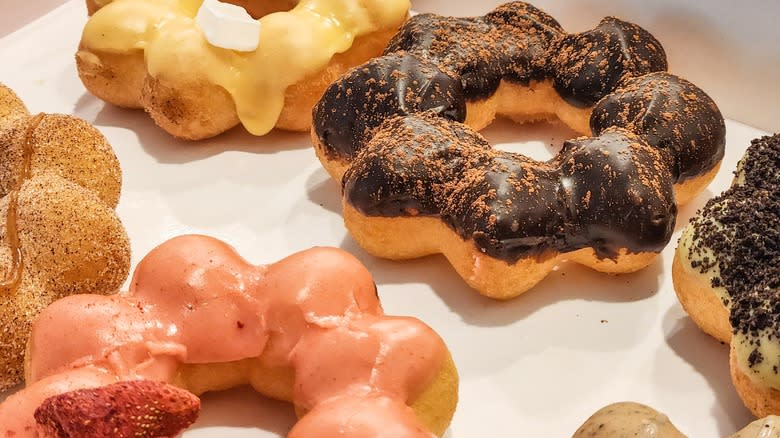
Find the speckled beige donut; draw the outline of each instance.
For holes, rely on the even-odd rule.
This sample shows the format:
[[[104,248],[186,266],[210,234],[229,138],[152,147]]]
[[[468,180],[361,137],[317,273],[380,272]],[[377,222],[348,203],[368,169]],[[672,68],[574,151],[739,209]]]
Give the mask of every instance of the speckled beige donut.
[[[85,121],[64,115],[46,114],[30,116],[21,100],[8,88],[0,84],[0,205],[0,355],[0,391],[22,382],[24,348],[29,336],[32,321],[43,308],[58,298],[75,293],[113,293],[127,277],[130,261],[129,243],[123,226],[114,211],[121,187],[121,172],[115,155],[103,136]]]

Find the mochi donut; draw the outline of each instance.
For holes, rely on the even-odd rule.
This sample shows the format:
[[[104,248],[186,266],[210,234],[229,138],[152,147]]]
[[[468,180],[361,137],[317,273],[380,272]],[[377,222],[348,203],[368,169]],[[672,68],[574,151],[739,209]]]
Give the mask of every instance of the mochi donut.
[[[23,103],[12,90],[0,83],[0,392],[22,382],[24,350],[29,337],[33,319],[42,309],[58,298],[76,293],[106,294],[116,292],[128,275],[130,262],[129,242],[123,226],[115,212],[121,185],[121,171],[113,150],[102,135],[85,121],[65,115],[49,114],[30,115]]]
[[[145,108],[157,125],[176,137],[193,140],[215,136],[241,123],[253,135],[263,135],[275,128],[305,132],[311,127],[311,109],[327,86],[348,69],[380,53],[398,27],[407,18],[410,0],[271,1],[245,0],[225,2],[245,7],[252,15],[243,21],[199,21],[200,16],[218,17],[235,15],[221,10],[228,5],[212,0],[133,0],[95,1],[88,1],[89,10],[94,13],[85,26],[76,59],[79,75],[88,91],[109,103],[128,108]],[[234,37],[247,23],[250,29]],[[232,46],[248,41],[249,47]]]
[[[568,259],[607,273],[633,272],[650,264],[671,238],[678,206],[702,191],[717,172],[724,153],[725,127],[722,115],[708,95],[687,80],[665,72],[667,64],[662,45],[640,26],[607,17],[595,28],[579,34],[566,34],[553,18],[525,2],[511,2],[479,18],[454,18],[428,14],[412,17],[393,38],[383,55],[355,68],[330,86],[314,109],[312,140],[318,157],[333,178],[342,184],[344,221],[352,237],[371,254],[390,259],[405,259],[443,252],[463,279],[480,293],[500,300],[517,296],[542,280],[559,261]],[[566,141],[558,154],[548,162],[534,161],[520,154],[496,151],[474,130],[486,126],[498,113],[519,121],[555,117],[587,136]]]
[[[633,402],[619,402],[607,406],[601,409],[588,418],[572,437],[575,438],[659,437],[668,438],[683,438],[687,437],[674,426],[666,415],[648,406]],[[768,416],[751,423],[744,428],[729,437],[730,438],[780,438],[780,417],[774,416]]]
[[[684,229],[676,249],[672,272],[675,290],[684,309],[702,330],[724,343],[730,344],[730,364],[732,379],[743,402],[758,417],[780,413],[780,305],[780,134],[754,139],[739,164],[731,188],[708,202]]]
[[[50,428],[52,423],[79,431],[79,425],[127,419],[115,427],[130,431],[126,436],[144,432],[133,424],[139,415],[127,415],[127,398],[146,399],[173,389],[148,387],[147,381],[171,384],[195,394],[249,384],[265,396],[293,402],[300,420],[290,432],[289,437],[339,436],[350,437],[430,437],[442,434],[450,422],[457,400],[458,376],[446,345],[433,330],[415,318],[384,315],[371,275],[353,256],[336,248],[314,248],[297,253],[273,264],[256,266],[248,263],[224,242],[206,236],[188,235],[171,239],[151,251],[137,266],[128,292],[113,296],[76,295],[61,299],[44,310],[35,323],[26,358],[26,388],[8,398],[0,407],[0,436],[33,437],[36,424]],[[197,403],[173,391],[173,400],[181,400],[158,410],[169,421],[176,411],[190,419]],[[144,427],[157,427],[167,431],[169,426],[147,421]],[[126,381],[121,392],[110,385]],[[46,400],[66,393],[64,401]],[[114,400],[107,406],[90,400]],[[103,416],[104,409],[110,409],[116,414]],[[74,436],[95,436],[83,431]],[[62,411],[81,414],[75,418]],[[113,399],[106,394],[122,393]]]

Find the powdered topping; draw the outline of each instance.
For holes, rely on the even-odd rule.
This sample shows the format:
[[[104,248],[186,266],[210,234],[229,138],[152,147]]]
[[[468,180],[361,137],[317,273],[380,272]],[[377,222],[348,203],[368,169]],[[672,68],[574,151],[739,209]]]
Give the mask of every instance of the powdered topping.
[[[23,183],[30,177],[31,171],[31,162],[34,146],[32,136],[34,132],[38,127],[43,117],[43,114],[39,114],[27,120],[27,126],[22,144],[23,155],[21,168],[17,180],[16,186],[9,196],[9,201],[6,214],[5,235],[7,245],[11,254],[11,262],[5,277],[0,283],[0,289],[2,289],[7,293],[15,293],[21,279],[23,258],[22,249],[19,243],[18,229],[17,225],[18,213],[18,201],[19,191]]]
[[[559,155],[549,162],[537,162],[521,155],[493,149],[480,135],[464,125],[452,123],[430,112],[388,119],[380,128],[377,134],[357,156],[344,177],[344,195],[347,201],[363,214],[386,216],[430,215],[439,217],[465,239],[473,241],[480,250],[492,256],[512,262],[521,257],[542,256],[552,251],[565,252],[592,246],[600,257],[616,257],[622,247],[632,252],[658,251],[668,242],[674,225],[676,206],[673,200],[673,184],[659,152],[630,132],[613,129],[596,138],[584,138],[567,142]]]
[[[344,177],[345,197],[362,214],[380,216],[437,215],[465,239],[474,241],[481,251],[510,261],[529,254],[540,256],[551,250],[568,251],[592,246],[600,257],[615,257],[621,247],[633,252],[658,251],[667,244],[677,211],[668,186],[711,170],[722,159],[725,141],[723,118],[707,95],[687,81],[665,73],[653,73],[667,68],[664,50],[658,41],[640,27],[609,16],[591,31],[567,36],[552,17],[524,2],[511,2],[480,18],[450,18],[426,13],[413,17],[392,40],[384,56],[365,64],[332,85],[315,109],[315,131],[328,159],[351,162],[353,170]],[[549,163],[539,163],[520,155],[493,151],[483,138],[460,125],[461,113],[448,113],[442,108],[464,108],[463,99],[470,101],[491,97],[503,79],[520,83],[551,77],[558,93],[572,104],[590,106],[606,95],[595,108],[590,124],[597,138],[567,142],[559,155]],[[459,80],[464,91],[438,94],[428,103],[421,92],[412,92],[414,105],[405,105],[403,99],[391,99],[416,76],[441,78],[450,76]],[[413,53],[413,62],[405,61],[406,69],[381,69],[401,53]],[[429,110],[453,121],[435,121],[429,113],[400,120],[391,117]],[[432,80],[416,81],[427,91]],[[627,213],[623,218],[608,219],[618,211]],[[605,218],[608,223],[599,223],[591,218]]]

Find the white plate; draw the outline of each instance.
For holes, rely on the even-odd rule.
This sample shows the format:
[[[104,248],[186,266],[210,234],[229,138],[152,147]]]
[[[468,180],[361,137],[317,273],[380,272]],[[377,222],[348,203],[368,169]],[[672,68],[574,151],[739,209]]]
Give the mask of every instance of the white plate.
[[[276,133],[257,139],[238,129],[209,141],[194,144],[176,141],[154,126],[143,112],[108,107],[85,91],[77,76],[73,56],[86,15],[81,0],[75,0],[0,40],[0,59],[5,61],[0,80],[18,92],[31,111],[72,113],[97,125],[112,143],[124,170],[123,192],[118,211],[131,237],[134,265],[149,250],[170,236],[190,232],[206,233],[227,241],[255,263],[270,263],[294,251],[317,245],[337,245],[357,255],[373,271],[387,313],[415,315],[436,329],[449,344],[461,374],[460,404],[448,436],[461,438],[491,436],[569,437],[587,416],[605,404],[623,400],[641,401],[668,413],[681,430],[693,436],[716,437],[728,435],[752,420],[733,390],[729,376],[727,348],[700,332],[682,311],[675,298],[669,273],[676,235],[656,263],[638,274],[611,277],[574,265],[563,265],[529,293],[507,303],[482,298],[465,286],[441,256],[403,263],[380,260],[365,254],[345,232],[339,212],[339,190],[318,163],[305,134]],[[290,405],[262,399],[246,388],[205,396],[202,418],[185,436],[283,436],[295,420]],[[546,125],[519,126],[500,121],[484,132],[495,143],[522,143],[502,146],[545,159],[572,133],[559,127]],[[705,201],[729,186],[731,171],[750,139],[763,132],[735,122],[728,122],[727,153],[720,173],[707,192],[679,211],[677,231]]]

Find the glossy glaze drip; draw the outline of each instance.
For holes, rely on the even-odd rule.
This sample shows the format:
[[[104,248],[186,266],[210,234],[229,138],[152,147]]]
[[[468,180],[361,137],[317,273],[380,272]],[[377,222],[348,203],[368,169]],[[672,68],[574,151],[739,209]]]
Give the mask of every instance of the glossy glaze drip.
[[[173,382],[182,364],[212,364],[262,356],[265,363],[294,370],[293,403],[307,418],[293,429],[291,436],[319,436],[335,424],[349,430],[350,415],[334,418],[331,414],[358,404],[361,414],[374,419],[374,428],[404,431],[403,436],[430,437],[409,406],[439,373],[447,354],[441,339],[428,327],[414,318],[384,316],[370,275],[358,261],[344,251],[328,248],[317,248],[295,254],[272,265],[252,266],[223,242],[202,236],[183,236],[167,242],[149,253],[138,265],[128,293],[116,296],[78,295],[59,300],[47,308],[37,320],[30,343],[29,386],[0,405],[0,435],[16,432],[18,437],[33,436],[22,431],[32,423],[33,410],[45,399],[68,390],[103,386],[108,382],[140,379]]]
[[[616,129],[608,130],[599,137],[567,141],[559,155],[549,162],[538,162],[521,155],[495,150],[478,134],[463,124],[453,123],[430,112],[390,119],[384,123],[377,134],[355,159],[344,177],[344,199],[366,216],[438,216],[464,239],[473,241],[480,250],[493,257],[513,262],[522,257],[542,256],[551,252],[567,252],[592,246],[599,258],[615,258],[622,247],[633,253],[661,250],[672,234],[676,213],[672,181],[660,153],[632,133]]]
[[[21,280],[23,268],[23,254],[19,240],[17,223],[18,215],[18,196],[23,184],[31,175],[31,163],[34,150],[33,135],[43,119],[44,115],[40,113],[28,119],[22,146],[22,163],[18,178],[15,186],[9,195],[9,201],[6,216],[5,239],[11,253],[11,264],[5,276],[0,283],[0,289],[7,292],[14,291],[18,286]]]

